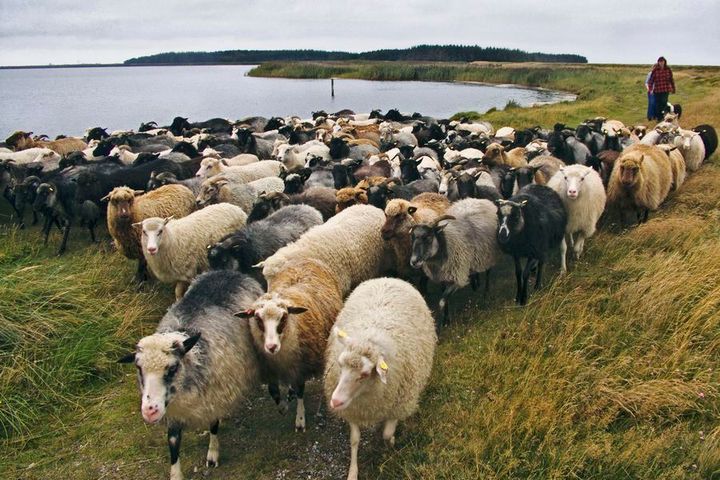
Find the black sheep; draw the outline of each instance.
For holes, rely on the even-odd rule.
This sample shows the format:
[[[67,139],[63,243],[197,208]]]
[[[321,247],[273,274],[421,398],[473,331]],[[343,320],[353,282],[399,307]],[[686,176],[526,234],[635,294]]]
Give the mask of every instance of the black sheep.
[[[709,158],[715,151],[718,146],[718,137],[715,129],[710,125],[704,124],[695,127],[692,131],[699,133],[705,147],[705,159]]]
[[[549,251],[559,246],[564,237],[567,220],[567,213],[560,197],[554,190],[544,186],[532,184],[527,186],[508,200],[496,200],[498,208],[498,224],[497,239],[502,251],[513,256],[514,260],[517,285],[516,303],[525,305],[528,298],[528,282],[532,270],[537,267],[535,290],[540,289],[542,281],[542,269]],[[528,258],[524,270],[521,265],[521,258]]]

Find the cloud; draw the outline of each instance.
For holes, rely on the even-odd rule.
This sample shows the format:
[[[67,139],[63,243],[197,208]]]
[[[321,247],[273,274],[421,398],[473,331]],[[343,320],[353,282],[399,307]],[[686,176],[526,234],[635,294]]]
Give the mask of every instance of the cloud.
[[[494,1],[448,0],[441,2],[433,0],[343,2],[322,0],[266,1],[255,0],[171,1],[127,0],[122,2],[65,0],[46,2],[34,0],[1,0],[0,19],[6,27],[0,32],[0,65],[120,62],[128,58],[166,51],[303,48],[356,51],[384,48],[399,48],[422,44],[474,44],[556,53],[577,53],[587,56],[592,63],[652,63],[661,53],[673,64],[719,64],[720,43],[715,24],[720,15],[720,3],[715,0],[654,0],[650,1],[604,0],[538,2],[531,0]]]

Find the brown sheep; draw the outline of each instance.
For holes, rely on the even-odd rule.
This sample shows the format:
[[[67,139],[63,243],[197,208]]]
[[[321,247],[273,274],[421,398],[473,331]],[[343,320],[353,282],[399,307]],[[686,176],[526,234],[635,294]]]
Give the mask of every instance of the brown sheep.
[[[678,190],[683,183],[686,177],[686,167],[685,160],[681,152],[677,147],[665,144],[655,145],[662,150],[667,155],[669,160],[673,178],[672,187],[673,191]]]
[[[10,147],[17,151],[33,148],[48,148],[64,156],[75,151],[81,151],[87,148],[87,144],[81,139],[72,137],[68,137],[52,141],[38,140],[31,138],[32,132],[15,131],[11,136],[6,139],[6,144]]]
[[[631,209],[636,212],[638,223],[646,222],[650,210],[656,210],[668,195],[672,182],[672,171],[667,157],[663,151],[652,145],[636,144],[627,148],[620,156],[616,162],[610,177],[608,188],[608,203],[619,209],[622,216],[626,210]]]
[[[536,157],[527,164],[535,169],[535,183],[541,185],[545,185],[556,172],[566,165],[562,160],[552,156],[541,155],[541,156]]]
[[[385,210],[386,220],[381,230],[383,240],[390,242],[397,260],[397,270],[401,276],[406,277],[414,271],[409,265],[412,244],[410,230],[413,225],[421,223],[431,223],[438,217],[444,214],[450,205],[448,198],[442,194],[426,192],[413,197],[410,201],[399,199],[390,200],[387,204]]]
[[[330,331],[343,304],[341,290],[335,275],[327,264],[315,259],[303,259],[289,263],[274,277],[268,292],[255,301],[251,308],[235,315],[248,319],[253,342],[270,378],[268,380],[270,394],[283,412],[286,407],[279,394],[279,383],[288,384],[295,390],[298,399],[295,423],[296,431],[305,431],[305,413],[303,397],[305,381],[322,373],[325,361],[325,351]]]
[[[527,153],[526,149],[522,147],[518,147],[506,152],[502,145],[494,143],[488,146],[485,152],[485,155],[482,160],[485,164],[492,166],[499,165],[507,165],[514,168],[519,168],[527,166]]]
[[[141,191],[135,191],[127,187],[118,187],[111,191],[104,199],[108,199],[107,220],[108,229],[119,252],[129,259],[138,259],[138,265],[135,279],[139,284],[147,278],[147,267],[141,246],[140,229],[133,227],[133,223],[142,222],[145,218],[158,217],[164,218],[171,217],[178,218],[186,216],[193,212],[195,208],[195,200],[191,191],[185,186],[173,184],[160,187],[145,194]]]
[[[368,199],[366,190],[358,187],[346,187],[336,191],[336,214],[351,206],[358,204],[368,204]]]

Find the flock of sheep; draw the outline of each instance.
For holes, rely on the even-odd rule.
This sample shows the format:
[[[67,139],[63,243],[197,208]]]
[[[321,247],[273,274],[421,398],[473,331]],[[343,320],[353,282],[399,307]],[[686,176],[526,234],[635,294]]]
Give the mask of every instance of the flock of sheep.
[[[45,242],[54,225],[64,231],[59,253],[65,251],[71,226],[85,223],[95,241],[94,229],[105,209],[108,229],[120,254],[137,261],[137,282],[153,280],[174,285],[176,298],[153,334],[142,339],[122,361],[137,365],[143,419],[149,423],[167,420],[172,480],[182,478],[179,455],[182,428],[210,428],[207,465],[218,466],[218,423],[262,383],[282,413],[297,398],[295,430],[305,431],[304,389],[306,380],[321,377],[329,409],[350,424],[351,461],[347,479],[357,479],[360,428],[383,423],[383,438],[392,445],[397,423],[413,413],[430,375],[437,340],[435,322],[423,296],[430,281],[443,287],[437,315],[447,324],[449,295],[468,284],[478,290],[484,273],[487,294],[491,270],[506,253],[514,258],[517,284],[516,303],[526,304],[531,274],[540,288],[544,264],[558,246],[564,273],[568,246],[578,259],[607,205],[641,223],[717,148],[717,135],[708,124],[685,131],[672,114],[650,131],[602,118],[588,120],[573,130],[559,123],[552,130],[499,128],[482,121],[449,121],[391,110],[387,113],[315,112],[312,119],[252,117],[234,123],[220,118],[194,124],[178,116],[168,128],[144,123],[137,132],[90,129],[84,138],[61,138],[51,141],[20,131],[10,136],[0,150],[0,188],[23,226],[26,207],[31,205],[35,223],[42,216]]]

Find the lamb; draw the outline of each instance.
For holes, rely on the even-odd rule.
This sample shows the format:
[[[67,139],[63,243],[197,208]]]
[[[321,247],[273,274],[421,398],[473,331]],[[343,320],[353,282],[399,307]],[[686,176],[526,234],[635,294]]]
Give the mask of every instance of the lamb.
[[[263,178],[246,183],[241,183],[231,182],[224,174],[212,177],[204,181],[201,186],[201,190],[197,197],[197,204],[200,209],[207,205],[224,202],[236,205],[243,209],[246,213],[250,213],[257,198],[263,192],[282,192],[284,188],[284,181],[278,177],[269,177]]]
[[[583,250],[585,240],[593,235],[598,221],[604,210],[606,199],[606,194],[602,180],[598,173],[589,167],[578,165],[572,165],[560,169],[551,179],[548,186],[558,193],[567,211],[567,222],[565,232],[565,237],[561,243],[561,273],[567,272],[566,257],[568,242],[574,251],[575,257],[578,261]]]
[[[527,166],[526,151],[523,147],[518,147],[506,152],[503,146],[499,144],[492,144],[487,147],[482,161],[488,165],[507,165],[511,167],[516,168]]]
[[[399,199],[390,200],[384,210],[386,218],[381,230],[382,239],[390,243],[397,260],[397,269],[399,274],[404,277],[410,274],[409,264],[412,248],[412,242],[410,234],[410,228],[419,223],[431,223],[438,217],[444,214],[450,206],[450,202],[445,196],[435,193],[423,193],[416,196],[410,201]]]
[[[689,130],[680,129],[678,137],[675,137],[674,144],[680,151],[684,157],[687,170],[693,172],[700,168],[705,158],[705,145],[699,133]]]
[[[115,247],[121,254],[130,259],[137,259],[138,263],[135,278],[136,282],[141,283],[147,279],[147,266],[142,251],[140,233],[132,224],[140,222],[147,218],[154,217],[168,217],[179,218],[187,216],[195,210],[195,200],[192,194],[186,187],[179,185],[168,185],[144,194],[140,191],[135,191],[127,187],[118,187],[112,190],[103,200],[108,200],[107,217],[108,230],[114,241]]]
[[[226,203],[211,205],[180,219],[153,217],[145,219],[140,223],[133,224],[142,226],[142,250],[149,269],[158,280],[165,283],[175,283],[176,300],[181,298],[191,280],[198,274],[208,269],[207,246],[217,242],[226,235],[238,229],[245,224],[247,216],[241,208]]]
[[[498,220],[497,238],[502,251],[513,256],[514,260],[517,285],[516,304],[525,305],[528,298],[528,279],[533,268],[537,267],[535,290],[542,287],[542,270],[548,251],[560,245],[564,238],[567,222],[567,213],[560,197],[553,189],[545,186],[530,184],[509,199],[496,201]],[[527,261],[523,272],[521,265],[521,257],[526,257]]]
[[[295,204],[305,204],[315,208],[322,214],[324,222],[336,214],[336,192],[333,188],[317,187],[312,187],[299,194],[289,196],[278,192],[272,192],[260,195],[248,217],[248,223],[264,218],[271,213],[286,205]]]
[[[248,224],[226,237],[208,249],[208,261],[211,269],[233,269],[248,274],[252,274],[253,266],[273,254],[280,248],[296,240],[306,231],[310,228],[323,223],[322,216],[315,208],[305,205],[289,205],[279,209],[264,219]]]
[[[671,190],[678,190],[685,180],[687,173],[686,165],[684,157],[677,147],[665,144],[658,144],[657,147],[663,151],[667,156],[669,160],[672,174],[672,183]]]
[[[270,375],[269,386],[270,394],[283,411],[286,407],[280,399],[278,383],[291,385],[297,396],[295,431],[305,431],[304,389],[306,380],[319,375],[323,370],[328,336],[337,316],[343,305],[343,297],[334,272],[323,262],[313,259],[302,259],[291,263],[274,279],[272,287],[247,310],[237,315],[243,318],[248,318],[251,332],[257,351]]]
[[[206,273],[196,278],[185,296],[171,307],[159,323],[154,334],[141,338],[133,352],[120,359],[118,363],[134,363],[137,368],[138,385],[141,392],[141,414],[146,423],[155,424],[166,418],[168,427],[168,443],[170,454],[170,480],[183,480],[179,457],[182,430],[186,428],[210,428],[210,438],[206,461],[207,467],[218,467],[219,461],[218,422],[234,413],[241,402],[255,391],[260,381],[260,369],[247,323],[238,321],[232,314],[248,308],[262,292],[260,285],[253,279],[237,272],[217,271]]]
[[[271,288],[274,279],[284,268],[288,261],[301,258],[313,258],[326,262],[338,278],[343,296],[347,295],[353,287],[365,280],[379,276],[390,265],[394,264],[392,254],[387,250],[379,232],[385,220],[383,210],[367,205],[355,205],[344,210],[323,224],[310,229],[295,242],[284,247],[260,264],[263,269],[263,274]]]
[[[274,176],[278,176],[283,171],[283,167],[282,163],[271,160],[266,160],[239,166],[229,166],[221,159],[208,158],[203,160],[206,165],[206,169],[201,173],[199,169],[195,176],[208,178],[217,175],[222,174],[226,177],[238,183],[245,183],[262,178]]]
[[[430,280],[442,284],[444,288],[439,304],[444,325],[449,323],[449,296],[472,281],[473,288],[477,288],[479,273],[486,272],[485,294],[489,286],[489,271],[497,262],[501,255],[495,236],[497,228],[497,208],[491,201],[468,198],[452,204],[445,214],[428,223],[417,224],[411,227],[412,245],[411,266],[417,269],[421,268]]]
[[[655,146],[640,144],[635,144],[624,151],[615,163],[607,188],[608,202],[620,210],[622,221],[626,210],[631,209],[636,212],[638,224],[647,221],[650,210],[656,210],[668,195],[672,182],[672,171],[666,155]]]
[[[360,429],[384,422],[383,439],[393,447],[395,443],[395,430],[398,422],[412,415],[417,409],[420,396],[430,377],[437,338],[431,313],[422,297],[410,284],[398,279],[380,278],[364,282],[350,295],[339,315],[327,348],[324,381],[324,393],[332,412],[347,421],[350,427],[351,460],[347,480],[358,480],[357,452],[360,441]]]

